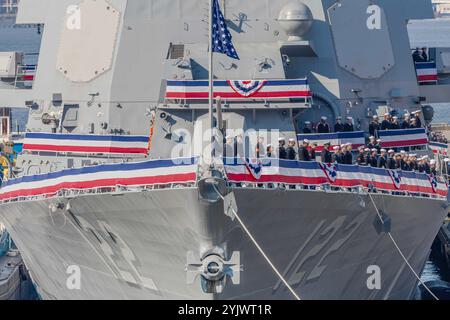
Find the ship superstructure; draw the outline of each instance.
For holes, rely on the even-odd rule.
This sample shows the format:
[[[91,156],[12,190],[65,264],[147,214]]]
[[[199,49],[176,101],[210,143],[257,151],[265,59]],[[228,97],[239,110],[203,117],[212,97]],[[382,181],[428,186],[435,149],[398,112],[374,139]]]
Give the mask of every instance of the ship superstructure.
[[[400,113],[420,111],[428,99],[446,99],[445,94],[432,94],[447,87],[435,79],[424,97],[417,66],[413,61],[405,20],[433,18],[433,9],[427,1],[409,0],[407,7],[396,1],[340,0],[219,1],[240,60],[216,54],[213,59],[215,108],[212,123],[216,130],[241,139],[243,157],[222,160],[221,139],[216,137],[215,165],[207,164],[211,120],[209,112],[208,2],[203,0],[81,0],[75,5],[70,0],[21,1],[17,23],[44,25],[40,58],[30,79],[18,53],[0,54],[0,105],[29,107],[30,112],[23,148],[14,168],[15,177],[0,188],[1,217],[18,246],[42,297],[78,299],[165,299],[182,298],[205,299],[289,299],[297,297],[308,299],[406,299],[412,296],[427,255],[447,209],[447,187],[443,182],[425,175],[308,163],[278,161],[257,168],[250,162],[256,141],[276,145],[279,137],[297,140],[305,121],[316,123],[325,115],[329,119],[351,116],[357,130],[351,138],[364,144],[371,117],[395,110]],[[404,139],[387,135],[384,140],[427,153],[426,129],[404,133]],[[383,271],[380,288],[367,287],[368,270],[375,265]],[[404,260],[388,234],[394,237],[408,261]],[[325,139],[340,141],[349,137],[332,136]]]

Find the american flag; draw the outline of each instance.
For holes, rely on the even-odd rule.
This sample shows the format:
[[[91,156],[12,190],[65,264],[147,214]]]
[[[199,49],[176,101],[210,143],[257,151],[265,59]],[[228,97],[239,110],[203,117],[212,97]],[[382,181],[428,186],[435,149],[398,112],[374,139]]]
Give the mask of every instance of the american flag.
[[[219,5],[218,0],[212,0],[212,52],[222,53],[234,59],[239,60],[239,57],[233,45],[231,33],[229,31]]]

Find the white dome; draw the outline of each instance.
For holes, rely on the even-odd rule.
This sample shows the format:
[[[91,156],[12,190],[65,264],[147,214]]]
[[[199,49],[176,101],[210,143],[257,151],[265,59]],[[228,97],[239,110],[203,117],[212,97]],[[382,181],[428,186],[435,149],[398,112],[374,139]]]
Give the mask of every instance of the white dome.
[[[313,21],[313,17],[311,11],[308,6],[301,2],[297,1],[295,2],[291,2],[284,6],[281,10],[278,20],[281,26],[285,31],[290,38],[289,40],[297,40],[309,32]]]

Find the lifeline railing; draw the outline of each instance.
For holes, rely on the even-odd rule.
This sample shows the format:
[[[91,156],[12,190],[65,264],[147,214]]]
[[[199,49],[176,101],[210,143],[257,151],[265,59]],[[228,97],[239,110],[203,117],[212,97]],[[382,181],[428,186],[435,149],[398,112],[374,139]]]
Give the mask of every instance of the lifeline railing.
[[[236,188],[283,189],[284,190],[310,190],[332,192],[366,192],[396,195],[442,199],[447,197],[448,187],[444,177],[423,173],[353,165],[328,164],[317,162],[305,162],[274,159],[263,159],[257,160],[226,158],[224,166],[229,186]]]
[[[231,188],[242,189],[257,189],[272,190],[277,189],[283,191],[297,191],[301,190],[303,191],[331,193],[343,193],[366,194],[370,193],[373,194],[419,198],[428,198],[441,200],[442,196],[435,194],[422,193],[418,192],[417,193],[406,191],[397,191],[377,189],[375,186],[365,187],[358,186],[356,187],[346,187],[326,185],[291,184],[283,183],[242,183],[228,182],[228,186]]]
[[[292,191],[296,190],[311,191],[355,193],[375,193],[398,196],[418,197],[436,199],[442,199],[447,196],[448,186],[442,182],[441,178],[417,173],[356,166],[345,166],[312,162],[307,162],[276,160],[281,164],[274,168],[267,165],[263,168],[239,159],[234,159],[235,165],[225,161],[223,168],[219,168],[223,173],[229,187],[234,188],[279,189],[285,191]],[[156,175],[144,170],[154,170],[156,160],[140,163],[117,165],[104,165],[79,169],[71,169],[49,174],[19,178],[18,181],[7,182],[0,190],[1,203],[8,203],[22,201],[44,200],[54,198],[72,198],[87,195],[111,194],[116,195],[157,190],[188,188],[195,188],[201,175],[200,165],[193,163],[184,172],[191,175],[187,178],[171,180],[160,178],[165,176],[172,165],[166,161],[172,161],[175,167],[174,159],[159,160],[165,162],[166,166],[156,166],[159,171]],[[134,172],[132,177],[122,175],[127,171]],[[97,179],[108,179],[107,183]],[[37,188],[46,190],[34,192]],[[260,177],[255,177],[258,173],[260,168]],[[177,175],[180,169],[175,169]],[[141,180],[144,176],[148,180]],[[131,181],[126,179],[136,179]]]
[[[61,197],[74,197],[91,194],[115,194],[162,189],[176,189],[196,186],[198,165],[195,157],[187,158],[167,159],[115,164],[105,164],[94,166],[71,169],[42,174],[21,177],[17,179],[13,179],[3,183],[0,189],[0,203],[37,200]]]
[[[58,198],[64,198],[69,199],[91,195],[124,195],[130,193],[145,192],[155,190],[185,189],[191,189],[197,187],[197,182],[189,182],[187,183],[180,183],[158,184],[135,186],[123,186],[119,185],[108,187],[85,189],[62,189],[56,192],[34,196],[20,196],[10,199],[0,200],[0,204],[20,202],[37,201]]]

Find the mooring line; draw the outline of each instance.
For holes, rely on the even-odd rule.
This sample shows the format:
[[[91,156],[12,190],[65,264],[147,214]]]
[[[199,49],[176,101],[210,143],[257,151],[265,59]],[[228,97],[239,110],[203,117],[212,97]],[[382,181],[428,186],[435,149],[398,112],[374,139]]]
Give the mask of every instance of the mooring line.
[[[296,299],[297,300],[301,300],[301,299],[285,279],[282,274],[281,274],[261,247],[253,236],[240,217],[236,211],[232,206],[231,209],[239,223],[242,227],[248,236],[259,251],[260,253],[275,273],[288,289]],[[223,201],[225,201],[225,199],[220,193],[215,185],[213,183],[213,187],[216,192]]]
[[[422,285],[430,294],[435,300],[439,300],[439,299],[428,287],[422,280],[418,274],[417,274],[400,248],[397,242],[392,235],[391,232],[387,232],[387,234],[391,240],[397,250],[406,264],[417,279]],[[383,225],[385,222],[373,198],[371,194],[369,192],[368,194],[370,199],[376,211],[377,215]]]

